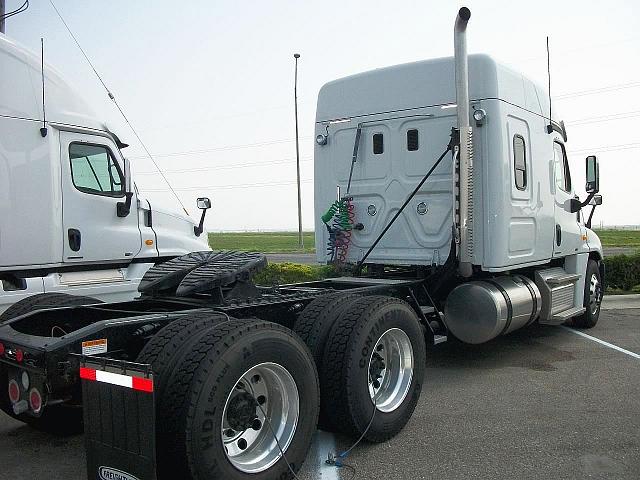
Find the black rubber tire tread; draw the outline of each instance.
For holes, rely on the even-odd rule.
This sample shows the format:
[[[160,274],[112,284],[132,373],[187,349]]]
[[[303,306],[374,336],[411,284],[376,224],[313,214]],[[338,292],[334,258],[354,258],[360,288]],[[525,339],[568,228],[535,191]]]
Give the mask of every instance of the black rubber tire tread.
[[[598,321],[601,307],[599,306],[595,314],[591,312],[589,307],[590,293],[589,289],[591,276],[595,273],[601,286],[603,284],[598,264],[594,259],[589,259],[587,265],[585,278],[584,295],[583,306],[587,309],[583,314],[572,319],[572,326],[583,329],[589,329],[595,327]]]
[[[332,327],[341,312],[354,300],[361,297],[361,295],[344,292],[337,292],[321,296],[315,299],[307,305],[296,321],[293,329],[300,337],[310,349],[319,370],[320,370],[326,342]]]
[[[45,408],[39,418],[26,414],[15,415],[7,395],[8,387],[8,374],[6,365],[0,365],[0,410],[15,419],[29,425],[35,429],[58,435],[66,435],[80,433],[83,429],[83,416],[81,408],[62,405],[56,405]],[[103,303],[101,300],[85,296],[77,296],[61,293],[52,292],[33,295],[15,303],[0,315],[0,323],[36,310],[47,308],[55,308]]]
[[[373,404],[370,399],[368,391],[356,391],[352,385],[354,362],[350,361],[352,353],[356,358],[363,347],[356,346],[357,340],[362,334],[367,335],[367,326],[370,319],[381,309],[396,306],[409,309],[415,318],[414,335],[408,334],[414,350],[414,375],[411,388],[402,405],[392,414],[397,417],[393,423],[384,421],[380,428],[376,428],[376,421],[384,418],[387,414],[376,411],[373,424],[363,437],[367,440],[376,443],[386,441],[394,436],[406,425],[414,410],[420,395],[426,362],[426,347],[422,328],[412,308],[404,301],[393,297],[383,296],[368,296],[356,300],[343,312],[333,326],[324,354],[322,374],[320,378],[321,386],[321,405],[325,411],[330,412],[328,419],[328,430],[358,437],[364,433],[373,412]],[[368,410],[366,417],[356,424],[353,413],[354,405],[362,401]],[[371,343],[375,344],[378,338],[372,338]]]
[[[0,315],[0,323],[33,311],[46,308],[54,308],[92,304],[99,303],[104,303],[100,300],[86,296],[78,296],[62,293],[51,292],[49,293],[43,293],[32,295],[19,301],[12,305]]]
[[[278,332],[285,335],[296,344],[308,359],[308,367],[305,371],[305,379],[311,374],[315,381],[315,405],[305,405],[316,413],[305,418],[301,415],[296,433],[304,431],[302,421],[309,430],[309,444],[316,426],[319,407],[319,384],[313,360],[310,353],[304,344],[291,330],[276,324],[256,319],[235,320],[221,324],[207,330],[191,348],[175,372],[162,395],[162,401],[158,413],[164,420],[162,435],[158,436],[158,441],[167,443],[163,449],[170,459],[170,467],[164,470],[159,470],[159,479],[188,478],[199,479],[197,461],[189,446],[193,436],[200,434],[200,430],[193,425],[198,412],[196,406],[198,401],[205,393],[201,391],[208,378],[223,375],[227,368],[234,368],[227,364],[219,365],[218,361],[232,348],[242,343],[244,337],[260,334],[261,338],[267,338],[267,332]],[[253,478],[257,480],[269,478],[293,478],[288,469],[281,460],[264,473],[248,475],[234,469],[235,478]],[[292,466],[297,470],[302,464],[303,457]],[[274,470],[280,470],[281,474],[276,474]]]
[[[170,379],[174,369],[187,352],[186,346],[197,339],[197,333],[229,320],[228,316],[219,312],[210,311],[189,314],[166,325],[151,338],[139,353],[136,362],[146,364],[151,364],[154,377],[155,390],[164,391],[165,386]],[[158,423],[163,421],[162,417],[157,417]]]

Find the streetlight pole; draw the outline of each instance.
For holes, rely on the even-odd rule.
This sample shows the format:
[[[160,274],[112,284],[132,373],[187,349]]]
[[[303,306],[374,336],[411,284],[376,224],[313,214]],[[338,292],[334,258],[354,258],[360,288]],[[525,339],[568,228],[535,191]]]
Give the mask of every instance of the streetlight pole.
[[[0,33],[5,33],[5,21],[4,17],[5,13],[5,0],[0,0]]]
[[[301,198],[300,164],[299,147],[298,111],[297,92],[297,83],[298,61],[300,54],[296,53],[294,54],[295,64],[294,95],[295,113],[295,129],[296,151],[297,182],[297,191],[298,213],[298,237],[300,250],[304,248],[302,228]]]

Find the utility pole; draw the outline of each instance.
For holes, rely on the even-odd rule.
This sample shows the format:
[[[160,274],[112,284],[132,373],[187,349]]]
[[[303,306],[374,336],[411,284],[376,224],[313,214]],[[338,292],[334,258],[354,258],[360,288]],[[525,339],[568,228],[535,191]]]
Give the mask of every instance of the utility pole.
[[[298,230],[299,248],[303,250],[304,246],[302,228],[301,198],[300,164],[299,147],[298,113],[297,92],[297,83],[298,61],[300,54],[294,53],[295,65],[294,94],[295,112],[295,129],[296,151],[297,182],[297,191],[298,213]]]
[[[5,0],[0,0],[0,33],[5,33],[5,21],[4,17],[6,8],[5,7]]]

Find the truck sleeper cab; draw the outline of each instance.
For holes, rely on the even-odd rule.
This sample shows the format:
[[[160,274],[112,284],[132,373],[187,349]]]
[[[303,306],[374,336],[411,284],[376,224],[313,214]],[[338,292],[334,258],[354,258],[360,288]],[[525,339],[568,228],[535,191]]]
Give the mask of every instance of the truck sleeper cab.
[[[505,309],[505,319],[487,330],[499,333],[506,322],[508,332],[516,325],[506,321],[506,307],[526,281],[524,309],[541,323],[558,324],[584,313],[585,280],[590,261],[597,265],[598,277],[588,278],[591,297],[598,303],[602,293],[602,249],[597,235],[582,222],[565,149],[566,134],[555,119],[550,130],[548,95],[526,77],[504,66],[485,54],[468,56],[471,168],[468,174],[468,234],[464,249],[461,240],[461,180],[464,175],[457,155],[449,154],[415,193],[395,222],[391,223],[412,191],[447,146],[451,129],[458,125],[456,77],[456,58],[442,58],[378,69],[330,82],[319,93],[316,121],[315,170],[315,209],[320,213],[342,198],[349,202],[348,240],[336,247],[335,237],[342,227],[317,214],[315,227],[318,262],[356,264],[366,256],[366,262],[383,268],[394,265],[422,266],[435,271],[466,252],[474,269],[456,295],[438,299],[447,305],[445,316],[453,333],[475,343],[488,340],[491,335],[477,335],[473,326],[478,321],[462,313],[472,311],[464,298],[491,298],[482,314],[495,319],[503,314],[496,310]],[[505,275],[514,277],[517,287],[487,286],[486,279],[499,279]],[[484,294],[478,297],[468,295],[470,289]]]

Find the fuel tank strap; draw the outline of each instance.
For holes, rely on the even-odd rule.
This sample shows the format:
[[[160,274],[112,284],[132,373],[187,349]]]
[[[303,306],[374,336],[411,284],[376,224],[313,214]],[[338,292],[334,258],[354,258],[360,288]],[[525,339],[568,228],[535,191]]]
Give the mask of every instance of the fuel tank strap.
[[[499,335],[502,335],[506,333],[511,325],[513,314],[513,306],[510,298],[506,291],[499,283],[494,281],[490,279],[484,279],[483,281],[492,285],[498,289],[504,298],[507,306],[507,317],[506,322],[504,328],[500,331]]]

